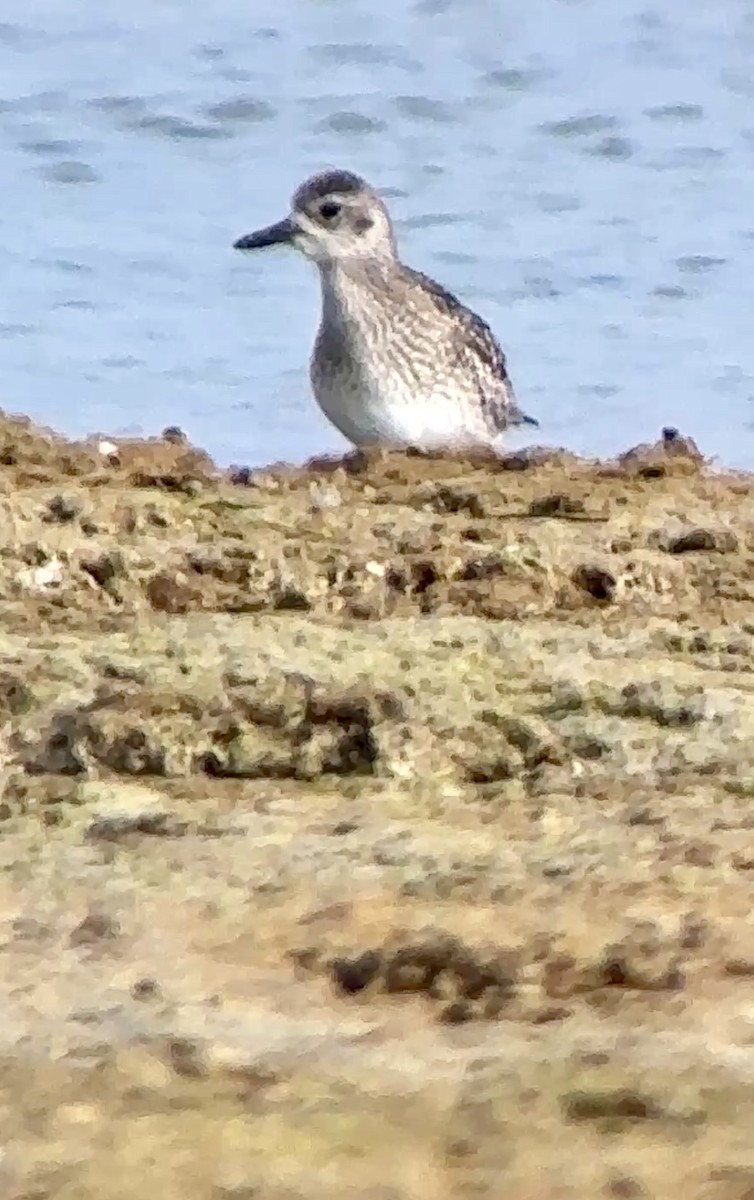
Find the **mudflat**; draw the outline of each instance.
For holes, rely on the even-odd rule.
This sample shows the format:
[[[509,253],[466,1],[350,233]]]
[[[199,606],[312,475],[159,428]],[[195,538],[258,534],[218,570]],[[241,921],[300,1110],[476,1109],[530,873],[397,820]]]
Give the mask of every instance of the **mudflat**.
[[[754,1195],[754,481],[706,463],[693,444],[672,432],[609,463],[536,449],[495,462],[393,455],[224,472],[174,430],[153,441],[70,442],[17,417],[0,421],[0,928],[2,964],[0,1193],[9,1200],[252,1200],[653,1197],[740,1200]]]

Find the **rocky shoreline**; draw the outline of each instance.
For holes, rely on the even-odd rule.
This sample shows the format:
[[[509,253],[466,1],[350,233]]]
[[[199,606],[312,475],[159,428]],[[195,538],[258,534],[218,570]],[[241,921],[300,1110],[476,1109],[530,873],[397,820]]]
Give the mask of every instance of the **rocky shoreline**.
[[[689,441],[671,432],[606,464],[537,449],[495,463],[396,455],[222,472],[175,429],[154,440],[69,442],[16,417],[0,416],[0,562],[4,1005],[2,1194],[10,1200],[131,1200],[147,1185],[165,1200],[483,1197],[551,1197],[652,1196],[741,1200],[754,1194],[750,1079],[754,1068],[754,814],[754,477],[711,468]]]

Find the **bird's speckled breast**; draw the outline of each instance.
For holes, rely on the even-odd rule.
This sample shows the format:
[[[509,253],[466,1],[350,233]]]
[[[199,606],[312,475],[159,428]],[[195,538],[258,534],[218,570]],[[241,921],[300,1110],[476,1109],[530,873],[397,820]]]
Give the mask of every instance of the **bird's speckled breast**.
[[[380,264],[369,264],[368,270],[360,264],[354,269],[336,268],[322,271],[323,312],[311,362],[311,378],[314,394],[323,412],[349,440],[361,445],[386,442],[430,446],[490,443],[490,432],[484,423],[477,391],[468,392],[443,321],[437,321],[435,312],[426,306]]]

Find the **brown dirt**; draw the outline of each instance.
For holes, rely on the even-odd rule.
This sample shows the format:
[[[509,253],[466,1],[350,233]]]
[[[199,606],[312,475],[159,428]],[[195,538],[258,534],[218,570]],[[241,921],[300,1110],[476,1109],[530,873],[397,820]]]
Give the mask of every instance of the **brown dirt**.
[[[4,973],[0,1092],[4,1118],[0,1194],[10,1200],[252,1200],[621,1197],[745,1200],[754,1196],[754,935],[750,918],[754,867],[754,477],[711,470],[688,440],[669,434],[608,464],[537,450],[494,462],[391,454],[222,474],[177,431],[111,448],[66,441],[17,418],[0,416],[0,915]]]

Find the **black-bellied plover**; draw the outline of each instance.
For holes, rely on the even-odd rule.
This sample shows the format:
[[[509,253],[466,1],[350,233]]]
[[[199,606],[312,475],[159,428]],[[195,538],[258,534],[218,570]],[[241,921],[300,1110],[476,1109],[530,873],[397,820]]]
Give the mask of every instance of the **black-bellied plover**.
[[[389,212],[380,197],[364,180],[349,171],[331,170],[308,179],[295,192],[289,217],[236,241],[236,249],[247,250],[289,243],[318,264],[322,290],[322,317],[310,364],[311,383],[320,408],[341,433],[357,447],[414,447],[425,450],[497,448],[507,427],[538,423],[519,409],[507,370],[505,356],[487,324],[435,281],[400,262]]]

